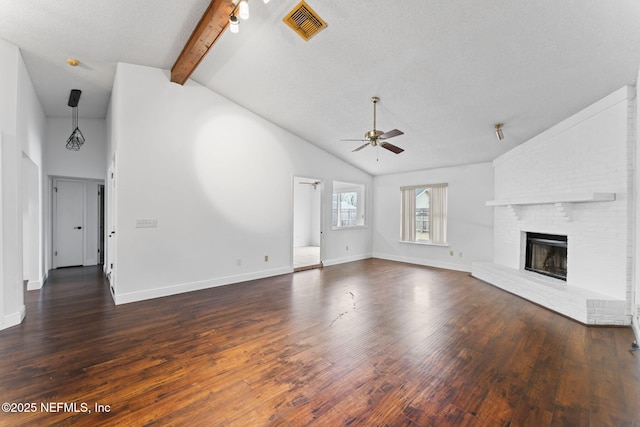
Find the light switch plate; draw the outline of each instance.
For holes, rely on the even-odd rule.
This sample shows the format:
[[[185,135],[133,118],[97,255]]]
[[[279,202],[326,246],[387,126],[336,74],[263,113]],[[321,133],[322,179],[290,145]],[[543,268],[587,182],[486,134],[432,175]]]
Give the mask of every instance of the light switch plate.
[[[136,219],[136,228],[157,228],[157,219]]]

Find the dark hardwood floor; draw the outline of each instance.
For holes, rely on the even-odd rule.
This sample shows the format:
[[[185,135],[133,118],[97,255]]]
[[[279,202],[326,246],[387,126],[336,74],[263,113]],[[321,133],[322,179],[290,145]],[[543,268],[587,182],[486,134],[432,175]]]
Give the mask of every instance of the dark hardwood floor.
[[[640,355],[628,352],[635,337],[629,328],[587,327],[483,283],[463,273],[373,259],[115,307],[109,295],[108,284],[96,267],[53,270],[43,290],[26,292],[27,319],[20,325],[0,332],[0,389],[2,402],[14,403],[9,409],[34,411],[0,414],[0,425],[110,425],[339,426],[343,425],[374,426],[640,426]]]

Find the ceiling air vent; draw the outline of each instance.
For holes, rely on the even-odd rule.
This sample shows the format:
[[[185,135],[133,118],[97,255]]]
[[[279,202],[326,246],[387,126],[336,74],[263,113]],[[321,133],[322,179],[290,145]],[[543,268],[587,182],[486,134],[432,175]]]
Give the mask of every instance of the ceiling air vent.
[[[307,42],[308,40],[322,30],[328,26],[307,3],[302,0],[299,4],[295,6],[293,10],[286,15],[282,20]]]

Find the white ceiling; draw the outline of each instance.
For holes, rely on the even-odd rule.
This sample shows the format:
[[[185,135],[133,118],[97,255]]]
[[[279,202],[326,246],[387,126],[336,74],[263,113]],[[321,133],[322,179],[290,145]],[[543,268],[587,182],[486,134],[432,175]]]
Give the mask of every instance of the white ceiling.
[[[540,0],[533,2],[494,0],[475,2],[457,0],[392,2],[387,0],[306,1],[328,24],[328,28],[306,43],[281,21],[298,0],[274,0],[265,5],[259,0],[251,0],[251,19],[241,22],[240,34],[225,33],[191,77],[198,82],[373,175],[489,161],[626,84],[634,84],[640,63],[640,3],[636,0]],[[0,37],[19,46],[46,116],[71,117],[67,102],[70,88],[84,90],[79,105],[80,117],[105,117],[117,61],[170,69],[207,5],[209,0],[116,0],[104,1],[70,0],[0,0]],[[369,147],[353,154],[359,142],[339,142],[346,138],[361,138],[372,126],[371,96],[379,96],[377,128],[386,131],[397,128],[406,133],[389,141],[407,150],[398,155],[383,149]],[[504,121],[505,140],[497,142],[492,125]],[[81,65],[73,69],[64,62],[67,57],[79,58]]]

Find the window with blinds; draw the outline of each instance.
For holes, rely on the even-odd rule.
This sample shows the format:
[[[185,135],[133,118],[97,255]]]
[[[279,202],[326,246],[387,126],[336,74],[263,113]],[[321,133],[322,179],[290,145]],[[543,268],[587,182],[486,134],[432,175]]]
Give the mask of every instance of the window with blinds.
[[[401,187],[401,240],[407,242],[442,244],[447,244],[447,184],[432,184],[428,185],[421,185]]]

